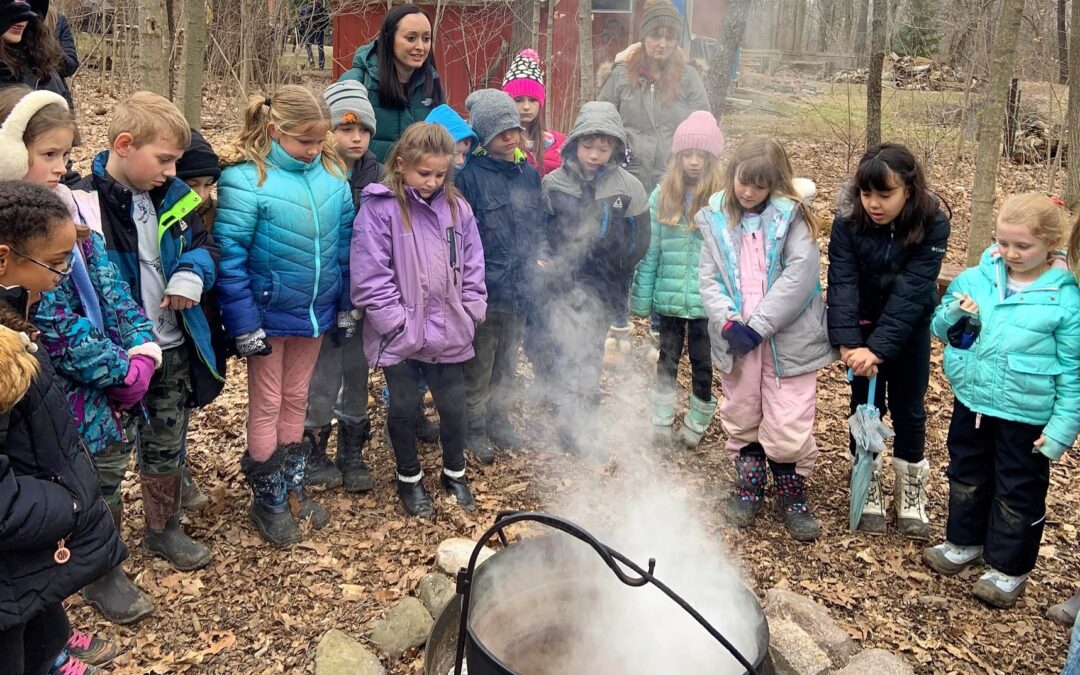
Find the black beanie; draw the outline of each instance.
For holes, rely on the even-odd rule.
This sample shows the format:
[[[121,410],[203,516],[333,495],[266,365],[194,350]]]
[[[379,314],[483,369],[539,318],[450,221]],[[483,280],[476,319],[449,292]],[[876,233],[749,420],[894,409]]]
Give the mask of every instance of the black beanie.
[[[215,182],[220,178],[221,172],[219,165],[219,159],[211,146],[197,129],[191,129],[191,142],[188,148],[176,164],[176,177],[182,180],[201,177],[212,177]]]

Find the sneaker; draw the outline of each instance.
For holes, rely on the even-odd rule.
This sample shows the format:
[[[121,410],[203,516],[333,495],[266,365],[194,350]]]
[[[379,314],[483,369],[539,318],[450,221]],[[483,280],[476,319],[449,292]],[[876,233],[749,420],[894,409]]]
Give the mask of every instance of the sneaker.
[[[927,548],[923,552],[923,560],[931,568],[941,574],[950,576],[958,573],[968,567],[981,561],[983,546],[962,546],[946,541],[936,546]]]
[[[49,675],[104,675],[105,671],[102,669],[88,664],[70,655],[66,655],[63,651],[60,656],[48,672]]]
[[[69,655],[91,666],[99,666],[109,664],[119,653],[119,649],[112,643],[74,629],[65,647]]]
[[[1028,575],[1011,576],[991,568],[975,583],[972,589],[972,594],[978,599],[991,606],[1004,609],[1011,608],[1026,589]]]

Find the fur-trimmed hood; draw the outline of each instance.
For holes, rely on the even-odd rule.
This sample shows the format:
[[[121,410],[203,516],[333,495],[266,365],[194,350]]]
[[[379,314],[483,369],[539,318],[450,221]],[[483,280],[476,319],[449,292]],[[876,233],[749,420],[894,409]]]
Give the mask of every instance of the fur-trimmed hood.
[[[32,352],[36,347],[25,333],[17,332],[4,326],[0,326],[0,412],[7,412],[25,395],[33,379],[39,371],[39,363]]]

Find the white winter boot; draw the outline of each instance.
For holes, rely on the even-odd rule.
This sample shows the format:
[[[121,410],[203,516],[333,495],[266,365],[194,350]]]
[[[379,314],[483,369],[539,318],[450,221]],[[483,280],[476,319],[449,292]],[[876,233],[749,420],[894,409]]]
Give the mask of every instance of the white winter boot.
[[[926,458],[916,464],[894,457],[892,461],[896,481],[894,491],[894,503],[899,531],[905,537],[918,540],[928,540],[930,535],[929,520],[926,511],[926,484],[929,474],[929,465]]]
[[[882,490],[882,479],[883,457],[879,454],[875,459],[872,465],[872,470],[867,499],[861,518],[856,529],[865,532],[873,534],[885,534],[887,530],[884,497]]]
[[[605,346],[603,360],[604,365],[610,367],[619,367],[623,366],[628,357],[631,350],[631,337],[632,327],[614,327],[610,327],[608,335],[605,341]]]

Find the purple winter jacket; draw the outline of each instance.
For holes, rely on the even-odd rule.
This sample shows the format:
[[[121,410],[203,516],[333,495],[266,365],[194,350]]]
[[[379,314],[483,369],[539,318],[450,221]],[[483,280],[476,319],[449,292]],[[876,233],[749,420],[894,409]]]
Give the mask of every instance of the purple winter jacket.
[[[472,343],[477,325],[485,319],[487,301],[484,256],[474,215],[466,200],[458,198],[458,222],[452,226],[450,207],[442,190],[429,205],[412,188],[405,188],[412,228],[407,232],[394,192],[379,182],[365,187],[354,225],[350,259],[352,304],[364,312],[363,335],[365,353],[371,368],[395,365],[407,359],[430,363],[460,363],[474,357]]]

